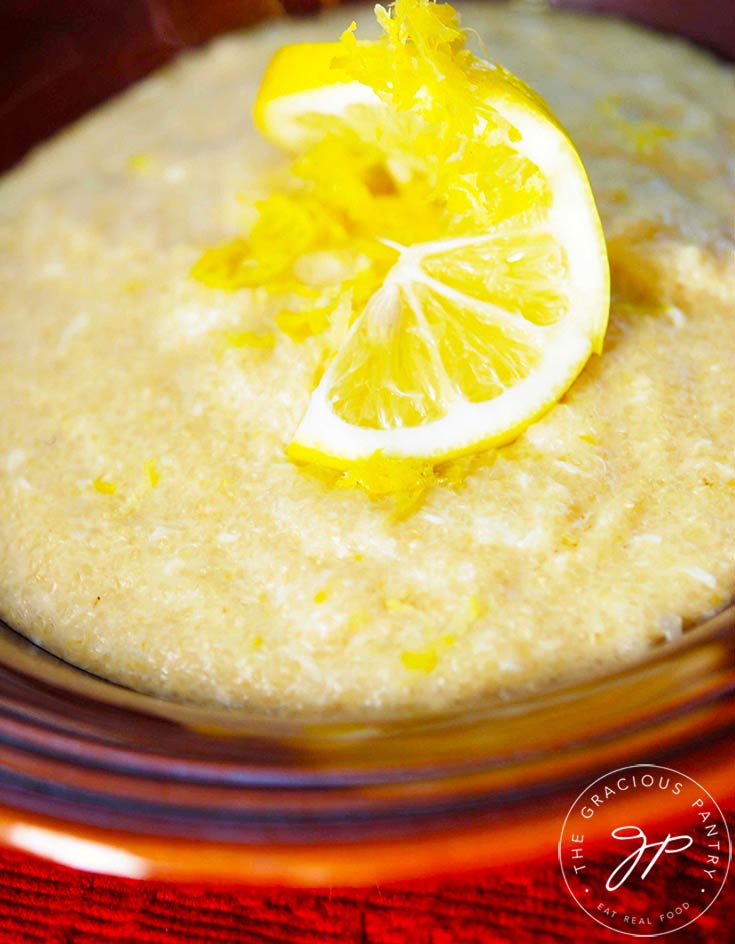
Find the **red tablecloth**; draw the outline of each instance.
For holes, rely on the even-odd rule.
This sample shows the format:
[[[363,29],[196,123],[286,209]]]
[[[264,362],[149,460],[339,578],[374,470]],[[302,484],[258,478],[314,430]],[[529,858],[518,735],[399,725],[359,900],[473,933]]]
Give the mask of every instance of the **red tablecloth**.
[[[101,944],[113,940],[132,944],[306,944],[482,944],[488,942],[523,944],[600,944],[635,940],[599,926],[580,910],[567,892],[555,857],[540,865],[447,880],[417,881],[364,889],[289,890],[272,888],[180,886],[159,882],[138,882],[78,872],[48,864],[16,852],[0,851],[0,943],[42,942],[46,944]],[[709,911],[693,924],[664,938],[670,944],[728,944],[735,941],[735,875]]]

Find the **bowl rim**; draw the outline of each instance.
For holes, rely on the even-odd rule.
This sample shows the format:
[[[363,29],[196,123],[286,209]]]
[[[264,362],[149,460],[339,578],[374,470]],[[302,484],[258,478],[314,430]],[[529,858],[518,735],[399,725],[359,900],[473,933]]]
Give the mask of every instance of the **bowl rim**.
[[[644,760],[702,772],[722,790],[735,783],[735,760],[731,751],[735,722],[735,602],[702,625],[626,669],[502,706],[375,722],[310,722],[270,719],[227,709],[200,708],[146,696],[89,674],[54,657],[3,625],[0,639],[0,841],[34,852],[82,868],[89,868],[90,850],[97,850],[93,868],[135,876],[273,881],[295,884],[368,882],[440,871],[530,858],[550,842],[563,819],[564,803],[601,773]],[[119,862],[101,848],[127,852]]]

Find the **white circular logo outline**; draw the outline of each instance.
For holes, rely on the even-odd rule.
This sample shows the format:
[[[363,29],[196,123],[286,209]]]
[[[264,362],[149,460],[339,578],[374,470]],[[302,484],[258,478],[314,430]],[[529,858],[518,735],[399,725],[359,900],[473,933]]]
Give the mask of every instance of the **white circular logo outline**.
[[[614,769],[601,775],[589,784],[580,792],[572,803],[565,817],[557,846],[559,864],[564,882],[570,895],[579,908],[589,917],[601,926],[616,933],[637,938],[655,938],[680,931],[697,921],[711,908],[727,883],[733,852],[732,841],[726,819],[718,803],[705,787],[693,778],[681,771],[653,763],[639,763]],[[643,934],[612,927],[602,921],[589,911],[579,900],[569,884],[562,856],[562,846],[569,817],[583,796],[599,782],[611,776],[627,771],[651,767],[684,777],[699,788],[710,799],[721,818],[728,842],[728,858],[724,876],[718,890],[712,899],[703,910],[684,925],[650,934]]]

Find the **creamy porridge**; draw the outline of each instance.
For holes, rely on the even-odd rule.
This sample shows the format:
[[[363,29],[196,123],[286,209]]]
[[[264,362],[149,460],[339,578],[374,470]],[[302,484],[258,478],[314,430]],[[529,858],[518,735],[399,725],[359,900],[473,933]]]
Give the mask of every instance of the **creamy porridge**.
[[[564,400],[509,447],[467,461],[460,479],[435,486],[419,509],[400,520],[361,491],[337,490],[288,461],[283,451],[306,406],[320,355],[318,340],[279,338],[273,349],[217,346],[222,331],[262,331],[271,315],[256,292],[211,290],[188,275],[203,249],[243,231],[260,175],[276,154],[250,128],[249,112],[264,66],[282,43],[335,37],[348,19],[338,11],[318,21],[276,25],[219,40],[141,84],[41,149],[0,183],[0,617],[56,654],[106,677],[163,696],[292,712],[340,711],[363,715],[510,698],[629,663],[728,602],[735,586],[735,164],[735,103],[733,70],[674,40],[599,18],[467,4],[459,9],[496,58],[541,91],[566,125],[589,170],[609,245],[614,297],[604,357],[592,359]]]

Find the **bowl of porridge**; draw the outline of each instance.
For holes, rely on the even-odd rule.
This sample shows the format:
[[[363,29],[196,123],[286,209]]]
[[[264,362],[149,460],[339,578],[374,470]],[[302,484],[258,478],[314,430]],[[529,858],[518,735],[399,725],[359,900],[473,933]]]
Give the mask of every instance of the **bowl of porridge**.
[[[267,62],[283,44],[332,40],[355,18],[369,31],[369,13],[359,8],[255,25],[159,15],[132,24],[100,88],[111,91],[186,46],[223,34],[139,82],[36,149],[0,180],[0,366],[0,588],[2,699],[0,707],[0,839],[68,864],[129,875],[325,883],[376,881],[548,855],[572,797],[602,772],[642,760],[682,768],[724,798],[731,789],[735,610],[735,388],[733,384],[735,287],[732,68],[724,61],[723,31],[710,37],[720,57],[672,36],[599,14],[468,2],[459,11],[495,58],[545,96],[580,151],[601,216],[611,270],[612,299],[606,343],[559,402],[509,444],[462,461],[405,512],[391,498],[344,487],[289,460],[283,449],[303,413],[324,353],[319,334],[267,333],[279,314],[257,285],[226,292],[191,275],[206,251],[248,230],[276,153],[251,127],[249,114]],[[79,46],[94,69],[99,40],[83,31]],[[71,116],[72,102],[46,119],[45,130]],[[699,20],[681,26],[704,43]],[[78,103],[93,103],[86,83]]]

